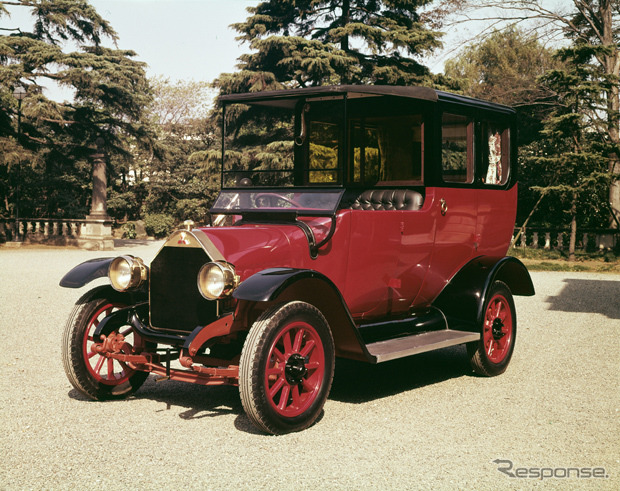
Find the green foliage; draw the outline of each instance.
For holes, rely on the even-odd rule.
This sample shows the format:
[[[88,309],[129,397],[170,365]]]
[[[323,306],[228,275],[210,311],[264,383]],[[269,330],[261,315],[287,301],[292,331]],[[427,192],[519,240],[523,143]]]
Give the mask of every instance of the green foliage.
[[[135,223],[129,222],[125,224],[124,224],[122,228],[123,230],[122,238],[127,239],[136,239],[137,235]]]
[[[175,221],[173,217],[169,215],[160,213],[156,213],[154,214],[147,214],[144,219],[145,227],[148,235],[157,238],[162,238],[168,236],[173,230]]]
[[[418,12],[432,0],[268,0],[248,9],[250,16],[243,22],[232,25],[240,34],[239,39],[248,42],[253,52],[240,57],[240,73],[222,76],[216,83],[223,93],[265,90],[272,88],[301,87],[330,84],[363,83],[408,85],[433,83],[429,70],[416,59],[428,54],[440,45],[438,33],[428,28]]]
[[[151,100],[143,63],[133,60],[134,52],[107,48],[101,45],[104,37],[116,42],[116,32],[85,0],[23,0],[9,3],[12,8],[29,9],[33,15],[33,25],[30,32],[22,27],[3,30],[0,40],[0,147],[5,151],[0,159],[0,173],[10,185],[0,188],[5,214],[14,214],[13,204],[18,200],[17,182],[20,182],[19,205],[21,216],[50,217],[81,217],[87,213],[91,182],[89,156],[95,152],[94,141],[103,136],[106,151],[112,163],[108,171],[113,179],[118,161],[130,159],[130,149],[141,146],[151,148],[152,132],[142,119],[143,109]],[[74,95],[72,102],[60,103],[47,99],[43,89],[47,80],[52,80],[62,87],[71,89]],[[24,86],[27,94],[20,107],[11,93],[16,86]],[[0,9],[0,17],[5,23],[8,18],[8,9]],[[18,136],[18,108],[21,115],[21,129]]]

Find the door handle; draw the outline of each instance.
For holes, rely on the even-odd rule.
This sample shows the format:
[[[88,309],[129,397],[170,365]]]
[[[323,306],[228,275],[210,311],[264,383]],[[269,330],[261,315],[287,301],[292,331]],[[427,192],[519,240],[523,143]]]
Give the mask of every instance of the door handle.
[[[448,208],[446,200],[443,198],[441,198],[440,201],[440,207],[441,215],[444,216],[445,216],[448,210]]]

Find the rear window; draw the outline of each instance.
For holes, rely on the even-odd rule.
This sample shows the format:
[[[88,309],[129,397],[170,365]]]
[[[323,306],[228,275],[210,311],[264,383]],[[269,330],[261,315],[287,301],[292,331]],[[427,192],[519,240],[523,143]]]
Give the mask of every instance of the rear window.
[[[474,178],[474,154],[473,121],[466,116],[444,113],[442,119],[442,178],[444,182],[457,183],[472,183]]]

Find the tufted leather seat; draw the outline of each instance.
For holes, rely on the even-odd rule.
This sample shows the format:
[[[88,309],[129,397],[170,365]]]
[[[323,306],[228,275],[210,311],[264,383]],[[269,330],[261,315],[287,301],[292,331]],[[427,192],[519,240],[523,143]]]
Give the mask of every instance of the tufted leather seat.
[[[417,210],[421,208],[423,203],[423,197],[419,192],[408,189],[371,189],[365,191],[355,199],[351,206],[351,209],[360,210]]]

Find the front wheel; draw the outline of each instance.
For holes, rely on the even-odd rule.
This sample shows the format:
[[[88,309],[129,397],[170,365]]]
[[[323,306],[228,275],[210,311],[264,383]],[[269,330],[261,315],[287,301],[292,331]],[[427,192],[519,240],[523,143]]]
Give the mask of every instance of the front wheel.
[[[77,301],[65,327],[61,349],[65,372],[71,384],[81,393],[94,400],[119,399],[127,397],[138,389],[148,377],[148,373],[136,370],[126,363],[106,357],[92,351],[95,341],[93,334],[101,320],[115,311],[126,306],[123,296],[108,286],[96,288],[86,293]],[[127,343],[138,353],[147,345],[134,330],[132,326],[128,325],[120,328],[118,332],[124,336]]]
[[[512,295],[508,286],[500,281],[495,281],[491,287],[488,293],[483,316],[481,330],[481,338],[479,342],[467,344],[467,347],[471,365],[473,369],[477,374],[485,376],[493,376],[501,374],[506,370],[514,350],[517,328],[516,312]]]
[[[252,326],[241,353],[239,377],[239,387],[242,404],[250,420],[259,428],[271,434],[282,434],[305,429],[316,421],[327,398],[333,379],[335,354],[333,338],[326,320],[319,310],[304,302],[294,301],[271,309],[263,313]]]

